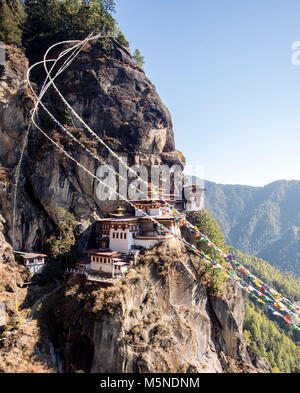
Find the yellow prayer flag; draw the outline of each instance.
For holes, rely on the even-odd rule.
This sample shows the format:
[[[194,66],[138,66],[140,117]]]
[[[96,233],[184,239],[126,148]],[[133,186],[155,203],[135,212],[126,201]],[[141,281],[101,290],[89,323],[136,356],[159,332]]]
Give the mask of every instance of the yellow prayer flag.
[[[18,316],[19,324],[19,329],[21,326],[21,319],[19,314],[18,305],[18,301],[16,297],[16,312]]]

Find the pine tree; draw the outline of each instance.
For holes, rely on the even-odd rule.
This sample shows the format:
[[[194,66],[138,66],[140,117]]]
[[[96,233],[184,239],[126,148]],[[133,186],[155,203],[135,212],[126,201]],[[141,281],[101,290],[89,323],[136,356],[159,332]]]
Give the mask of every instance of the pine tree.
[[[133,55],[133,58],[137,64],[141,67],[143,67],[144,62],[145,64],[144,58],[141,54],[139,50],[137,49],[136,49]]]
[[[0,5],[0,40],[7,44],[14,44],[20,46],[22,43],[22,31],[25,20],[25,14],[23,4],[21,0],[1,0]]]

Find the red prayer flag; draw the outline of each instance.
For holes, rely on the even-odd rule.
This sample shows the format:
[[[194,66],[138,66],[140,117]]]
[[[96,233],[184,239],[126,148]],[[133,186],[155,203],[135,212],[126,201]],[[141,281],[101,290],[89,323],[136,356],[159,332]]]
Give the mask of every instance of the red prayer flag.
[[[290,320],[289,316],[284,316],[284,320],[289,324],[293,324],[292,323]]]

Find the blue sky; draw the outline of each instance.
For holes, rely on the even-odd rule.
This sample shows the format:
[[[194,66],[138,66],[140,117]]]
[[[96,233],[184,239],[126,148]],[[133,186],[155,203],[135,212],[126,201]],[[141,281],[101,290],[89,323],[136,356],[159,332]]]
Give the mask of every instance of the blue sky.
[[[256,185],[261,186],[279,179],[300,179],[300,67],[292,64],[292,43],[300,40],[300,0],[116,0],[116,18],[122,31],[130,43],[132,53],[137,47],[145,58],[145,72],[155,86],[162,100],[171,113],[177,149],[183,152],[189,165],[204,165],[204,178],[220,183]]]

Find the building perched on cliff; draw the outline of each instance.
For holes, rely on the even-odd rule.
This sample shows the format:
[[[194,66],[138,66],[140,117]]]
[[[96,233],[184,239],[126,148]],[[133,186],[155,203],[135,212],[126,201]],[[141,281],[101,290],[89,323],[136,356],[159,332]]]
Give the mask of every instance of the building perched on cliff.
[[[125,273],[128,269],[130,265],[134,264],[135,256],[142,248],[149,249],[159,242],[167,240],[175,241],[173,235],[180,235],[180,230],[179,223],[175,221],[174,215],[169,214],[164,207],[165,202],[160,200],[156,201],[148,199],[137,201],[137,207],[134,215],[126,214],[120,206],[115,213],[110,213],[110,217],[99,220],[100,227],[100,231],[98,239],[100,248],[86,251],[87,256],[81,259],[77,263],[77,268],[86,270],[87,271],[108,273],[113,276]],[[155,219],[154,222],[151,218]]]
[[[204,192],[206,189],[197,184],[190,184],[192,185],[187,185],[183,186],[183,196],[182,196],[184,203],[184,210],[189,211],[200,211],[203,209],[204,205]]]
[[[125,214],[120,208],[116,213],[111,213],[109,218],[99,220],[101,231],[100,243],[106,242],[107,247],[111,249],[129,255],[132,249],[141,247],[148,249],[163,240],[174,240],[172,234],[176,235],[180,235],[180,229],[178,223],[176,223],[174,215],[170,214],[164,206],[165,202],[161,200],[157,200],[145,199],[146,200],[135,201],[136,206],[135,215],[133,216]],[[151,220],[152,217],[155,221]],[[168,230],[162,229],[163,227]]]
[[[175,216],[174,211],[170,206],[174,206],[177,211],[182,212],[189,210],[201,210],[203,207],[203,194],[205,189],[195,184],[184,186],[181,199],[176,199],[174,194],[165,195],[160,188],[153,199],[150,183],[147,197],[144,199],[130,201],[136,206],[134,215],[125,214],[123,209],[120,206],[115,213],[110,213],[110,217],[98,220],[97,224],[99,235],[98,240],[101,248],[107,248],[127,254],[132,250],[140,247],[148,249],[163,240],[175,240],[174,237],[181,235],[179,223]],[[162,193],[164,197],[159,197]]]
[[[191,185],[182,190],[182,199],[176,199],[173,194],[165,195],[161,188],[155,195],[155,200],[152,196],[151,184],[149,184],[148,195],[143,199],[131,201],[135,207],[135,214],[128,214],[121,206],[114,212],[110,213],[109,217],[100,219],[96,223],[97,241],[98,249],[93,249],[86,251],[86,256],[78,261],[76,267],[81,270],[92,272],[98,272],[107,273],[114,277],[116,275],[125,273],[131,265],[134,265],[136,256],[142,249],[149,249],[161,242],[168,241],[176,241],[176,238],[181,236],[180,225],[180,219],[174,213],[174,206],[176,210],[182,212],[186,210],[201,210],[203,203],[203,193],[204,189],[197,185]],[[195,196],[199,192],[197,202],[195,198],[190,198],[191,194]]]
[[[128,214],[121,206],[114,212],[109,214],[109,218],[104,218],[97,221],[96,226],[98,229],[97,237],[99,249],[93,249],[86,252],[87,256],[79,260],[77,264],[77,268],[97,272],[109,273],[113,276],[125,273],[128,269],[135,262],[135,258],[141,249],[149,249],[160,242],[167,241],[175,241],[175,237],[180,235],[179,219],[172,213],[167,201],[160,198],[151,200],[150,193],[147,198],[131,202],[136,206],[134,214]],[[172,203],[178,206],[183,207],[183,200],[172,200]]]
[[[86,251],[89,256],[90,264],[90,270],[95,272],[99,271],[110,274],[114,277],[117,274],[121,274],[125,273],[128,269],[129,265],[130,265],[121,253],[116,251],[112,251],[108,249],[94,249]]]
[[[46,260],[47,255],[46,254],[38,253],[33,253],[14,251],[15,256],[17,261],[21,263],[25,266],[34,274],[40,274],[42,271],[44,267]]]

